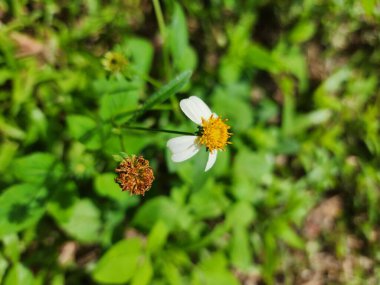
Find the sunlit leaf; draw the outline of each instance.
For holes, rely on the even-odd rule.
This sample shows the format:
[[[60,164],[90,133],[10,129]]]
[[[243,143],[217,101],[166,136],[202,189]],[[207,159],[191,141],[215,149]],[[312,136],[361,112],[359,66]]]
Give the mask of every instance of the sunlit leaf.
[[[103,283],[122,284],[126,283],[133,277],[135,273],[138,268],[138,264],[141,253],[141,241],[137,238],[130,239],[121,241],[114,245],[101,257],[92,273],[92,276],[95,281]]]
[[[8,273],[5,279],[4,284],[5,285],[33,285],[34,279],[32,272],[30,270],[20,263],[16,263],[11,269]]]

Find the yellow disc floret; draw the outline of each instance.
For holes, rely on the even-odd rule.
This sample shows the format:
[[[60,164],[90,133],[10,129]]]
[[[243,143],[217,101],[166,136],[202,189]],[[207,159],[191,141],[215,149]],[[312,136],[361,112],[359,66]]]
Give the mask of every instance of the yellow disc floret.
[[[104,69],[112,73],[116,73],[120,72],[128,65],[128,61],[122,53],[118,52],[107,52],[104,57],[102,61],[102,62]]]
[[[211,152],[211,153],[215,150],[224,150],[225,146],[231,142],[228,142],[229,137],[233,134],[229,132],[230,127],[225,123],[227,120],[223,120],[219,117],[215,117],[212,115],[207,119],[202,118],[202,123],[200,129],[198,140],[198,143],[206,146],[207,150]]]

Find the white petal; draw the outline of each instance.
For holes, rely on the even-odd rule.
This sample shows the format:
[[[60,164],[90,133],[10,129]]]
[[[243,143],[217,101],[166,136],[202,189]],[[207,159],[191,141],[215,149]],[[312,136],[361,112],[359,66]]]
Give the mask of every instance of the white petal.
[[[210,152],[209,155],[205,170],[206,173],[214,164],[216,160],[217,156],[217,151],[213,151],[213,153]]]
[[[195,96],[194,96],[189,97],[189,98],[181,100],[180,103],[181,110],[185,113],[185,115],[195,123],[199,125],[201,124],[202,120],[202,118],[207,119],[211,116],[211,112],[208,106],[199,98]]]
[[[209,119],[212,113],[210,109],[206,103],[203,100],[196,96],[192,96],[188,99],[190,99],[197,105],[198,109],[200,109],[202,116],[205,119]]]
[[[171,159],[175,162],[181,162],[190,158],[196,154],[198,152],[200,148],[198,145],[194,143],[192,146],[181,152],[175,153],[172,155]]]
[[[194,145],[195,141],[197,137],[195,136],[179,136],[181,137],[176,137],[171,139],[167,142],[167,146],[173,154],[174,153],[182,152]]]

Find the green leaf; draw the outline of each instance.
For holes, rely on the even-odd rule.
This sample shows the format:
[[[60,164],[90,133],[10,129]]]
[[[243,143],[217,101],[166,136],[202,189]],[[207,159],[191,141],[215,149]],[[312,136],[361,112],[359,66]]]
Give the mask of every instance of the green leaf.
[[[102,118],[106,120],[114,118],[118,115],[122,115],[123,114],[128,113],[134,110],[138,107],[139,92],[133,91],[120,93],[112,94],[106,94],[101,97],[100,102],[100,109],[99,111]]]
[[[250,267],[252,260],[252,251],[249,244],[249,240],[248,233],[245,227],[237,226],[233,230],[233,236],[232,234],[230,253],[231,263],[237,267],[244,270],[248,269]]]
[[[253,63],[249,60],[250,52],[249,48],[251,45],[251,35],[256,16],[252,13],[243,13],[238,22],[233,24],[227,25],[227,32],[229,45],[227,53],[220,59],[220,67],[218,68],[221,81],[228,84],[237,82],[240,78],[244,69],[251,68]],[[217,36],[219,41],[222,45],[226,44],[225,34],[218,32]]]
[[[162,272],[165,277],[167,284],[172,285],[174,285],[183,284],[183,283],[180,270],[179,271],[179,266],[177,266],[177,264],[170,263],[166,261],[163,265],[162,268]]]
[[[369,17],[373,15],[376,15],[376,11],[377,11],[376,7],[377,1],[375,0],[360,0],[361,4],[367,16]]]
[[[148,74],[151,68],[152,63],[153,59],[154,50],[151,42],[146,40],[146,39],[134,37],[132,38],[128,37],[124,44],[125,47],[132,58],[132,62],[134,66],[140,72],[144,74]]]
[[[69,209],[67,221],[62,221],[60,225],[66,232],[80,241],[84,243],[89,243],[94,242],[99,240],[99,235],[101,223],[100,220],[100,214],[99,210],[93,203],[93,202],[87,199],[77,200],[73,206]]]
[[[136,82],[124,80],[117,80],[117,81],[102,79],[98,79],[93,85],[94,91],[99,95],[109,94],[109,95],[117,93],[124,93],[135,90],[139,89],[139,85]]]
[[[65,277],[64,273],[59,273],[55,275],[50,279],[52,279],[51,281],[51,285],[65,285]]]
[[[252,205],[249,202],[245,201],[241,201],[234,204],[229,208],[227,213],[226,222],[229,226],[233,226],[246,227],[250,225],[255,219],[256,218],[256,214],[254,210]]]
[[[173,62],[175,66],[178,71],[182,71],[195,68],[197,61],[197,56],[195,51],[189,46],[188,41],[188,35],[187,24],[185,14],[183,10],[179,4],[175,3],[173,15],[172,20],[170,27],[170,36],[169,40],[170,48],[173,58]]]
[[[231,126],[232,132],[241,132],[246,130],[252,126],[253,120],[253,115],[252,108],[244,98],[233,96],[233,92],[230,92],[229,88],[225,89],[218,88],[213,95],[212,99],[213,107],[213,111],[223,118],[228,118],[227,124]]]
[[[168,99],[173,95],[179,91],[180,91],[183,86],[188,82],[191,76],[192,72],[190,71],[184,71],[164,86],[162,87],[155,93],[147,99],[145,103],[138,112],[136,112],[134,117],[128,121],[131,121],[136,119],[139,117],[144,114],[144,112],[152,108],[156,105],[162,103]]]
[[[134,225],[137,225],[145,229],[151,229],[157,221],[162,220],[168,227],[170,229],[177,225],[180,211],[176,204],[173,203],[173,201],[166,197],[159,197],[150,200],[145,203],[138,211],[134,217],[133,222]]]
[[[131,283],[131,285],[144,285],[151,284],[151,282],[153,275],[153,267],[149,256],[148,255],[142,264],[138,266],[136,274],[133,277]]]
[[[72,182],[68,182],[70,183],[65,183],[57,187],[57,191],[56,191],[50,196],[46,207],[48,212],[56,221],[60,225],[69,221],[71,214],[72,209],[79,200],[79,195],[76,190],[77,186]]]
[[[175,2],[174,6],[174,10],[170,30],[170,47],[175,61],[180,59],[184,56],[188,43],[188,35],[186,19],[183,10],[179,4]]]
[[[225,210],[229,203],[222,190],[223,188],[219,185],[215,185],[211,179],[207,184],[198,191],[197,191],[190,196],[189,207],[190,211],[194,214],[195,218],[200,219],[211,218],[215,218],[223,214]]]
[[[69,130],[70,135],[74,138],[80,140],[88,132],[92,130],[97,126],[96,122],[91,119],[91,118],[81,115],[68,115],[66,118]]]
[[[18,144],[11,141],[4,141],[0,146],[0,173],[2,173],[7,170],[9,165],[10,165],[13,158],[18,148]]]
[[[303,20],[296,25],[290,33],[290,40],[295,43],[301,43],[306,41],[310,39],[314,34],[316,30],[316,26],[315,26],[314,22],[308,21]]]
[[[93,279],[98,282],[105,283],[122,284],[128,282],[132,277],[135,273],[138,267],[138,263],[141,253],[141,247],[142,247],[140,239],[136,238],[125,240],[119,242],[110,248],[101,258],[97,264],[92,274]]]
[[[37,183],[49,182],[50,181],[58,178],[63,175],[63,170],[62,166],[52,154],[48,153],[33,153],[33,154],[20,158],[16,159],[12,165],[12,171],[15,176],[20,180],[24,182]]]
[[[228,270],[227,265],[227,261],[223,254],[218,252],[214,254],[208,258],[202,261],[202,263],[195,268],[193,272],[193,279],[191,284],[198,285],[238,285],[239,283],[232,273]]]
[[[309,128],[317,125],[325,123],[331,118],[332,114],[331,110],[325,109],[319,109],[321,110],[316,110],[309,113],[305,115],[301,115],[295,118],[294,125],[292,128],[291,133],[294,134],[302,133],[303,132]]]
[[[98,126],[98,124],[92,119],[86,116],[80,115],[70,115],[66,118],[70,135],[75,139],[76,139],[85,145],[88,149],[93,150],[99,149],[102,145],[102,138],[101,136],[102,132],[102,128]]]
[[[277,233],[278,237],[285,242],[290,245],[298,249],[303,249],[304,245],[304,242],[300,236],[296,234],[296,233],[292,228],[287,222],[286,220],[279,220],[275,222],[275,223],[273,232]]]
[[[3,85],[6,81],[11,79],[13,75],[12,71],[8,70],[10,69],[5,68],[1,68],[0,71],[0,85]]]
[[[279,62],[282,68],[282,71],[285,75],[290,73],[296,76],[298,80],[291,91],[293,93],[298,89],[302,93],[306,91],[308,87],[310,78],[309,73],[308,64],[305,57],[304,52],[300,46],[294,45],[288,45],[285,41],[281,41],[272,52],[272,54]],[[280,79],[287,78],[283,75]],[[280,82],[279,85],[282,87]],[[280,81],[279,79],[276,80]]]
[[[135,200],[127,193],[122,191],[118,184],[115,181],[116,174],[110,173],[105,173],[98,175],[95,179],[95,191],[100,195],[104,197],[110,198],[120,204],[125,204],[130,200]]]
[[[2,236],[25,229],[34,224],[39,220],[44,213],[45,210],[44,205],[45,199],[47,192],[46,188],[41,187],[29,184],[19,184],[4,190],[0,197],[0,220],[0,236]]]
[[[2,281],[9,264],[8,263],[8,262],[4,256],[0,253],[0,284],[3,284]]]
[[[147,251],[152,254],[159,252],[163,247],[167,240],[168,235],[169,231],[167,227],[163,221],[159,220],[154,226],[151,231],[148,237]]]
[[[274,159],[272,155],[268,153],[255,153],[247,151],[240,151],[236,157],[234,162],[233,169],[235,178],[240,178],[244,179],[248,178],[256,184],[267,183],[271,181],[272,177],[272,172],[274,164]]]
[[[21,253],[22,253],[24,249],[24,245],[20,240],[17,233],[13,233],[7,235],[2,238],[2,241],[4,248],[3,252],[6,257],[13,262],[15,262],[19,261]]]
[[[279,81],[279,85],[283,93],[284,101],[283,105],[282,124],[282,130],[284,135],[290,135],[293,127],[295,116],[296,111],[295,110],[295,101],[294,86],[294,82],[292,78],[286,77],[282,77]]]
[[[274,73],[278,73],[276,72],[280,71],[280,66],[278,62],[271,54],[271,53],[264,48],[258,45],[254,44],[253,44],[249,47],[248,56],[248,60],[250,64],[254,67],[268,71]]]
[[[34,279],[33,275],[30,270],[23,265],[19,263],[16,263],[8,273],[5,279],[4,285],[33,285]]]
[[[17,140],[21,140],[25,139],[26,135],[26,133],[17,126],[11,123],[5,122],[4,121],[2,117],[0,117],[0,129],[3,135],[6,137],[12,138]]]

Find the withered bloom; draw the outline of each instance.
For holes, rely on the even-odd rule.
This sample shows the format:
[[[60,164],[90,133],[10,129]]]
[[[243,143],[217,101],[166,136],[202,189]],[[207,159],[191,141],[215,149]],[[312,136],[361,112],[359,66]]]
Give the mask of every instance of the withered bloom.
[[[119,175],[115,178],[115,182],[119,184],[123,191],[129,191],[131,194],[142,195],[151,188],[154,177],[153,170],[149,165],[149,161],[145,159],[141,156],[137,157],[133,154],[132,157],[126,157],[114,171]]]

